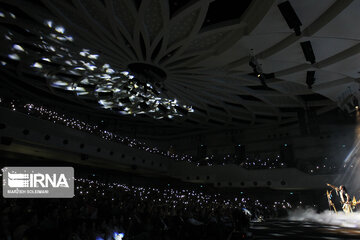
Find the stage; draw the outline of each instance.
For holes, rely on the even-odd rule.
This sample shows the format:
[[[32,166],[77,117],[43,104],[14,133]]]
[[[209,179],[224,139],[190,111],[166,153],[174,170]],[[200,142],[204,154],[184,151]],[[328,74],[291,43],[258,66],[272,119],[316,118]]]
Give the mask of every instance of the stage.
[[[360,229],[356,228],[349,228],[332,225],[322,224],[314,222],[303,221],[277,220],[265,221],[267,222],[253,223],[251,225],[251,230],[253,234],[253,239],[317,239],[327,239],[331,240],[340,239],[360,239]]]

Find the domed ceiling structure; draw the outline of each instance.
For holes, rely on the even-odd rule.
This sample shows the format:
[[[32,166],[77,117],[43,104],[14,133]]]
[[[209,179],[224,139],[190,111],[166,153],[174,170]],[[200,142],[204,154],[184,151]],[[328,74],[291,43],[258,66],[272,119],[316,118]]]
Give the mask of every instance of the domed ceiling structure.
[[[360,31],[353,26],[359,19],[360,2],[348,0],[294,1],[289,2],[299,20],[298,25],[292,28],[278,6],[286,1],[269,1],[255,0],[251,1],[219,0],[180,1],[148,0],[104,0],[30,1],[0,1],[1,70],[3,83],[16,89],[21,89],[59,104],[69,103],[84,108],[127,116],[131,120],[135,116],[150,116],[144,120],[169,119],[176,124],[189,124],[197,126],[227,126],[246,127],[250,125],[273,124],[285,124],[296,122],[298,109],[310,109],[320,114],[338,107],[349,95],[358,90],[360,39]]]

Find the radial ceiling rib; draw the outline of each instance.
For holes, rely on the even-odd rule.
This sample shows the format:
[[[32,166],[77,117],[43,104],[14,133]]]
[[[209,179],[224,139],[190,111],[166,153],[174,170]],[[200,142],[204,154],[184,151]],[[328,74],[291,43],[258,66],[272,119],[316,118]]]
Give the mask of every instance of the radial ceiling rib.
[[[342,1],[337,1],[327,10],[322,14],[309,26],[303,31],[306,36],[310,36],[327,24],[347,7],[352,3],[352,0],[346,0]],[[289,46],[295,42],[303,36],[297,36],[293,33],[273,46],[256,55],[260,58],[266,58],[280,51]],[[246,57],[239,60],[234,61],[226,66],[230,69],[248,62],[248,58]]]
[[[312,40],[312,36],[321,30],[328,31],[328,24],[340,25],[339,21],[344,21],[344,10],[348,11],[350,7],[360,7],[353,1],[345,0],[314,7],[311,11],[304,8],[309,4],[298,4],[296,10],[307,20],[301,36],[297,36],[288,29],[283,18],[274,14],[281,14],[275,0],[266,1],[254,0],[242,9],[241,14],[232,18],[223,18],[223,11],[219,9],[217,17],[224,20],[215,20],[211,18],[213,5],[208,0],[194,1],[182,8],[175,6],[176,14],[172,14],[174,7],[173,2],[166,0],[150,0],[136,1],[118,0],[89,1],[85,0],[63,1],[43,1],[43,5],[36,2],[15,0],[11,2],[0,0],[0,11],[4,13],[4,17],[0,17],[0,29],[4,44],[0,46],[2,68],[18,78],[19,86],[25,82],[30,86],[33,80],[34,92],[37,88],[43,89],[42,83],[34,81],[37,76],[59,77],[65,81],[54,84],[64,84],[58,92],[53,90],[54,78],[49,78],[48,92],[83,105],[87,108],[99,108],[86,97],[69,95],[66,91],[83,91],[80,82],[90,89],[95,82],[102,82],[101,88],[95,86],[94,96],[107,95],[114,90],[115,101],[132,102],[136,108],[149,108],[148,84],[159,90],[155,95],[159,98],[194,105],[195,112],[171,121],[176,124],[191,119],[199,123],[211,124],[219,121],[225,124],[245,124],[240,119],[251,119],[251,124],[268,121],[274,124],[291,121],[283,118],[295,116],[298,109],[307,107],[315,109],[319,114],[325,112],[334,106],[339,93],[358,78],[356,64],[345,65],[351,60],[359,61],[360,43],[354,42],[348,43],[335,36],[328,47],[333,47],[332,52],[324,55],[324,49],[317,48],[320,43],[313,44],[314,55],[319,54],[321,61],[310,65],[304,57],[299,42]],[[249,66],[249,48],[261,49],[256,57],[266,73],[275,73],[275,78],[265,80],[266,86],[262,85],[253,68]],[[121,111],[122,103],[116,106],[103,99],[102,102],[109,113]],[[315,71],[315,82],[310,90],[306,81],[307,71]],[[271,24],[277,25],[265,34],[251,34]],[[19,10],[13,18],[4,4],[8,4]],[[144,90],[142,98],[137,101],[130,100],[138,97],[139,88]],[[349,33],[346,38],[358,39]],[[126,74],[137,77],[125,79]],[[258,114],[267,116],[257,118]],[[237,123],[230,118],[238,119]],[[146,121],[152,121],[145,116]]]

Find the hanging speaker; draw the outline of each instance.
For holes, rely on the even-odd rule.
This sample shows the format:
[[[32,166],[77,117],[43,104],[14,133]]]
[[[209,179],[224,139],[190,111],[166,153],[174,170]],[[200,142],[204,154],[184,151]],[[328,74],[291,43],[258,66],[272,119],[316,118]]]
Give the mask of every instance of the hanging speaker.
[[[316,62],[315,57],[313,50],[312,45],[310,41],[300,42],[306,61],[312,62],[310,63],[313,64]]]
[[[281,13],[285,19],[289,27],[289,28],[294,30],[296,35],[298,36],[301,35],[300,27],[302,24],[295,11],[288,0],[278,5],[278,7]]]
[[[309,89],[312,89],[312,85],[314,84],[316,79],[315,78],[315,71],[307,71],[307,74],[306,83]]]

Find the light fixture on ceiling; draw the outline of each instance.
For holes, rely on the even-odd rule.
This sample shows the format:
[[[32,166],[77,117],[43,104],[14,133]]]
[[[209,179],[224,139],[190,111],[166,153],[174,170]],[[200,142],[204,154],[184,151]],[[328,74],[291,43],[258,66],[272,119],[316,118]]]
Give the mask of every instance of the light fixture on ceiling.
[[[112,110],[124,115],[129,115],[146,114],[156,119],[169,118],[176,116],[181,116],[194,111],[191,106],[180,104],[178,100],[173,99],[166,94],[166,89],[164,83],[167,74],[159,68],[145,63],[133,63],[128,66],[129,69],[120,69],[113,67],[102,58],[99,54],[93,53],[90,49],[78,47],[76,42],[72,36],[66,34],[66,29],[62,25],[58,25],[53,21],[46,20],[44,24],[42,31],[31,33],[35,36],[32,42],[32,46],[28,46],[28,43],[22,45],[22,43],[12,39],[7,39],[11,42],[10,53],[8,56],[9,60],[21,61],[34,71],[36,71],[47,79],[51,88],[60,89],[76,93],[77,97],[81,99],[90,99],[94,102],[97,102],[102,108]]]
[[[249,62],[249,66],[252,67],[253,71],[252,75],[255,75],[260,81],[263,86],[267,87],[266,81],[267,79],[271,79],[275,77],[275,74],[273,73],[263,73],[263,72],[262,68],[253,52],[253,49],[251,49]]]

